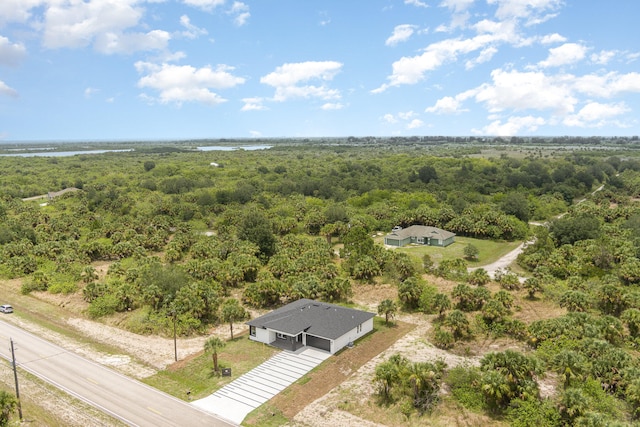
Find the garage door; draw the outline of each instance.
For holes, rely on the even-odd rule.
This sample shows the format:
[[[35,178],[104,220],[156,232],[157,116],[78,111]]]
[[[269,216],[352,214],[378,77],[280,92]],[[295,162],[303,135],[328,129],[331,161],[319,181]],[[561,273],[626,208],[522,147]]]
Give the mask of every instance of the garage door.
[[[308,335],[306,337],[306,345],[309,346],[331,352],[331,345],[330,340],[314,336]]]

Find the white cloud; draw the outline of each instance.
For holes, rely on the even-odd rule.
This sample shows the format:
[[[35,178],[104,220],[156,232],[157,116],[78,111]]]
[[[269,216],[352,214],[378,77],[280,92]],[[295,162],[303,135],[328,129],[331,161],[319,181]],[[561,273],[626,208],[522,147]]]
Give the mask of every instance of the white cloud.
[[[8,96],[10,97],[17,98],[18,96],[18,92],[14,89],[8,86],[7,84],[0,80],[0,95]]]
[[[186,30],[179,33],[184,37],[190,39],[195,39],[202,35],[207,35],[208,33],[207,29],[197,27],[197,26],[192,24],[188,15],[182,15],[180,18],[180,23]]]
[[[5,66],[17,66],[22,60],[26,55],[26,49],[24,45],[20,43],[12,43],[7,37],[0,36],[0,65]]]
[[[72,48],[89,46],[97,36],[104,34],[116,34],[137,25],[143,13],[142,9],[135,6],[137,0],[124,0],[117,2],[112,2],[104,0],[95,0],[88,2],[81,1],[72,3],[62,2],[50,5],[45,14],[44,27],[44,45],[48,48]]]
[[[210,11],[216,8],[216,7],[224,5],[225,0],[183,0],[183,3],[187,5],[199,8],[206,11]]]
[[[563,121],[564,125],[572,127],[601,127],[609,123],[612,118],[621,115],[630,111],[630,110],[624,103],[610,104],[604,104],[596,102],[588,102],[577,114],[568,116]]]
[[[121,0],[117,1],[103,0],[92,0],[87,2],[81,1],[66,2],[68,1],[51,2],[44,15],[44,20],[41,25],[43,29],[43,45],[48,48],[79,48],[93,45],[97,51],[106,54],[122,53],[129,54],[138,51],[165,49],[171,36],[168,32],[160,30],[152,30],[145,32],[133,31],[127,31],[140,25],[140,21],[144,13],[144,9],[139,6],[140,0]]]
[[[9,22],[16,22],[23,23],[28,21],[31,17],[31,10],[36,7],[45,4],[45,0],[2,0],[0,3],[0,27]]]
[[[225,65],[219,65],[215,69],[209,66],[198,68],[186,65],[182,66],[167,64],[160,65],[146,62],[137,62],[135,66],[139,73],[148,73],[138,81],[138,88],[149,88],[159,92],[159,101],[164,104],[173,103],[180,105],[184,102],[198,102],[210,105],[218,104],[227,101],[211,89],[227,89],[244,83],[245,79],[231,74],[233,68]]]
[[[254,138],[257,138],[262,136],[262,133],[259,131],[258,131],[253,130],[249,131],[250,136]]]
[[[382,120],[388,123],[393,124],[397,123],[398,121],[394,116],[393,114],[387,113],[382,118]]]
[[[597,74],[592,74],[579,77],[570,76],[573,89],[580,93],[590,96],[595,96],[603,98],[609,98],[624,93],[640,93],[640,73],[635,72],[624,74],[618,74],[616,71],[601,75]]]
[[[400,112],[398,113],[398,117],[403,120],[410,120],[418,115],[416,113],[412,111],[408,111],[406,112]]]
[[[473,129],[473,133],[478,134],[496,136],[513,136],[518,134],[523,130],[527,132],[535,132],[538,128],[547,123],[543,118],[530,116],[520,117],[515,116],[510,118],[504,123],[500,120],[496,120],[479,130]]]
[[[443,0],[440,5],[440,6],[449,8],[457,12],[463,11],[469,8],[473,4],[475,0]]]
[[[299,63],[287,63],[281,66],[277,67],[275,71],[261,78],[260,82],[266,84],[275,88],[276,90],[273,100],[278,101],[284,101],[294,98],[306,98],[315,97],[327,100],[340,98],[340,92],[336,90],[327,88],[324,84],[319,86],[307,85],[303,84],[312,80],[318,80],[323,83],[332,80],[335,75],[341,70],[343,64],[333,61],[308,61]]]
[[[490,61],[493,57],[498,51],[498,49],[492,46],[482,50],[476,58],[472,60],[468,60],[465,64],[465,69],[469,70],[475,67],[476,65]]]
[[[595,53],[590,56],[590,60],[594,63],[601,65],[605,65],[618,54],[617,53],[616,51],[611,51],[603,50],[598,53]]]
[[[549,55],[547,59],[537,64],[542,67],[554,67],[571,64],[581,61],[585,57],[587,49],[585,46],[575,43],[566,43],[558,47],[549,49]]]
[[[268,108],[263,105],[264,101],[264,98],[258,97],[253,97],[251,98],[243,98],[242,100],[245,104],[241,109],[241,111],[256,111],[267,110]]]
[[[90,87],[87,87],[84,91],[84,97],[88,99],[92,97],[95,94],[99,92],[99,89],[94,88]]]
[[[539,23],[545,20],[547,11],[552,11],[562,5],[563,0],[487,0],[487,4],[497,4],[498,6],[496,13],[496,17],[502,20],[507,19],[518,18],[527,19],[531,23]]]
[[[628,53],[625,55],[625,59],[626,59],[628,63],[635,62],[639,57],[640,59],[640,54],[639,52],[635,52],[633,53]]]
[[[94,46],[97,51],[104,54],[130,54],[138,51],[161,50],[166,48],[171,37],[168,32],[161,30],[153,30],[147,33],[105,33],[98,36],[95,41]]]
[[[557,33],[553,33],[553,34],[546,35],[539,39],[542,44],[547,44],[562,43],[566,41],[567,39],[563,36]]]
[[[413,111],[407,111],[405,112],[400,112],[394,115],[395,114],[388,113],[381,117],[381,120],[386,123],[391,124],[404,123],[404,126],[408,129],[414,129],[419,128],[424,126],[424,122],[416,117],[419,115]]]
[[[429,5],[419,0],[404,0],[405,5],[406,4],[425,8],[429,7]]]
[[[415,84],[423,80],[426,73],[437,69],[447,62],[455,61],[459,55],[467,54],[479,50],[484,50],[484,57],[481,53],[480,59],[484,59],[494,54],[495,44],[505,42],[515,43],[521,40],[514,32],[513,23],[506,22],[498,23],[487,21],[482,21],[474,27],[480,34],[474,37],[465,39],[459,38],[446,39],[429,45],[422,54],[411,57],[403,57],[392,64],[392,74],[387,77],[388,82],[373,90],[372,93],[380,93],[391,87],[408,84]]]
[[[409,123],[407,125],[407,129],[416,129],[424,126],[424,122],[422,120],[418,119],[414,119]]]
[[[398,25],[394,28],[393,34],[386,40],[385,45],[390,46],[394,46],[401,42],[405,42],[414,34],[417,27],[416,25],[406,24]]]
[[[340,110],[344,108],[344,105],[341,103],[326,103],[321,106],[322,111],[323,110]]]
[[[238,1],[234,1],[231,8],[227,13],[230,15],[234,16],[234,21],[235,25],[240,26],[244,26],[250,17],[249,6],[242,2]]]
[[[539,110],[552,110],[560,114],[572,113],[577,100],[573,95],[570,82],[561,77],[556,78],[548,76],[541,72],[530,72],[508,71],[497,69],[491,73],[493,84],[485,84],[476,89],[475,100],[484,103],[490,112],[500,112],[507,109],[520,110],[532,109]]]
[[[426,108],[424,112],[439,114],[450,114],[457,113],[464,110],[460,110],[461,103],[459,99],[452,97],[447,96],[438,100],[434,106]]]

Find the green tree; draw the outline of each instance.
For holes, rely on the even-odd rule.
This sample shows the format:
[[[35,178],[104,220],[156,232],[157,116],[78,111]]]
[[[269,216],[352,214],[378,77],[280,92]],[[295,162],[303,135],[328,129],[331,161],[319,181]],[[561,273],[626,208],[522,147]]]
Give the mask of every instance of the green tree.
[[[468,244],[464,247],[463,251],[464,255],[467,260],[474,261],[478,259],[479,251],[477,247],[472,244]]]
[[[424,183],[428,183],[432,181],[436,181],[438,179],[438,175],[434,167],[430,165],[425,165],[418,170],[418,179]]]
[[[443,318],[446,311],[452,309],[452,304],[450,298],[446,294],[442,293],[438,293],[434,296],[433,307],[438,313],[439,318]]]
[[[469,322],[466,318],[465,314],[459,310],[454,310],[446,317],[444,321],[444,325],[448,327],[451,331],[453,335],[456,340],[460,339],[465,338],[471,335],[471,330]]]
[[[238,227],[238,238],[242,240],[246,240],[253,243],[259,248],[259,252],[262,258],[267,260],[275,253],[276,245],[276,239],[273,233],[271,223],[265,215],[260,211],[254,208],[247,211],[244,215]]]
[[[585,293],[580,291],[574,290],[569,290],[562,294],[559,301],[559,305],[564,308],[571,312],[584,312],[588,310],[591,306],[591,302],[589,296]]]
[[[483,268],[477,268],[470,273],[468,277],[468,282],[473,285],[479,286],[483,286],[490,282],[490,277],[487,271]]]
[[[589,397],[579,388],[572,387],[565,390],[562,394],[560,404],[560,411],[563,417],[567,421],[568,425],[572,425],[575,420],[586,412],[589,408]]]
[[[398,285],[398,297],[403,306],[407,309],[413,310],[418,307],[423,290],[424,287],[420,284],[416,278],[411,277],[405,280]]]
[[[529,202],[527,198],[524,194],[516,192],[512,192],[507,195],[503,200],[500,207],[501,207],[502,211],[508,215],[512,215],[524,222],[528,222],[530,217],[530,206]]]
[[[145,161],[144,164],[144,168],[146,172],[148,172],[155,168],[156,166],[155,162],[151,161]]]
[[[629,308],[623,312],[621,316],[621,320],[626,323],[629,330],[630,335],[635,338],[640,337],[640,310],[635,308]]]
[[[541,280],[537,277],[529,277],[524,281],[523,286],[526,290],[528,294],[528,298],[532,300],[535,298],[535,292],[541,292],[543,288],[542,289]]]
[[[221,318],[224,323],[229,323],[230,329],[231,339],[234,340],[233,329],[233,323],[240,321],[245,320],[249,317],[249,313],[241,306],[238,300],[232,298],[225,301],[222,306],[221,311]]]
[[[397,311],[397,306],[395,302],[389,299],[384,299],[378,306],[377,310],[379,315],[385,315],[385,323],[387,326],[390,318],[394,318],[395,314]]]
[[[583,355],[573,350],[563,350],[554,356],[551,362],[552,369],[560,375],[560,377],[564,383],[564,389],[568,388],[573,383],[578,383],[584,379],[588,370],[587,358]]]
[[[205,341],[204,345],[204,349],[205,353],[212,352],[212,357],[214,372],[219,372],[218,365],[218,351],[225,347],[226,343],[218,337],[214,336]]]
[[[8,426],[10,419],[12,415],[15,411],[17,407],[18,403],[13,395],[3,390],[0,390],[0,426]]]
[[[377,365],[376,367],[373,381],[376,383],[379,395],[386,404],[392,400],[392,394],[394,386],[400,385],[403,373],[410,362],[404,357],[398,354],[393,354],[388,360]]]
[[[575,217],[564,216],[551,222],[550,227],[551,234],[557,246],[565,244],[572,244],[578,241],[589,239],[597,239],[601,234],[601,227],[599,219],[592,215],[585,214]]]

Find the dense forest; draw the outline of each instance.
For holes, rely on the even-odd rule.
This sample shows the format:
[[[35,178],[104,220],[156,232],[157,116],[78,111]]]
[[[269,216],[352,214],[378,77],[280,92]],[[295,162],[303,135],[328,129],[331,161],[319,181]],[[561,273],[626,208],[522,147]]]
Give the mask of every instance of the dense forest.
[[[640,414],[640,366],[637,355],[640,338],[640,164],[635,140],[602,140],[494,141],[490,145],[475,138],[447,141],[350,138],[343,141],[270,141],[268,150],[197,151],[192,144],[136,144],[133,151],[63,157],[0,157],[0,278],[23,278],[22,293],[80,293],[86,302],[86,315],[97,320],[120,314],[126,329],[143,334],[168,334],[176,321],[179,335],[204,333],[212,325],[243,320],[249,308],[274,308],[302,297],[349,304],[354,284],[373,286],[385,282],[397,287],[397,299],[380,301],[379,313],[388,317],[398,312],[419,313],[432,319],[434,329],[426,339],[447,351],[462,352],[481,337],[510,337],[522,347],[484,354],[479,365],[450,368],[441,363],[414,363],[398,354],[376,368],[377,403],[417,416],[429,416],[439,403],[443,386],[459,406],[517,425],[631,425]],[[394,227],[417,224],[440,227],[463,237],[500,242],[529,242],[513,269],[490,278],[482,268],[469,272],[468,263],[477,255],[472,245],[464,250],[467,257],[439,261],[385,248],[374,239]],[[518,319],[518,300],[541,300],[562,311],[560,316],[528,322]],[[538,380],[546,376],[558,379],[557,394],[541,396]],[[95,262],[110,262],[106,276],[97,276]],[[437,287],[434,276],[454,283],[451,290]],[[42,199],[22,200],[48,194]]]

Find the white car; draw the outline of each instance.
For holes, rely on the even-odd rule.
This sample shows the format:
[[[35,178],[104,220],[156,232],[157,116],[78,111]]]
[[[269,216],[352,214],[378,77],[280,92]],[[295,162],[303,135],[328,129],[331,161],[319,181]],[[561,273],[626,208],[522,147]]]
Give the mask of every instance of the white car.
[[[13,313],[13,307],[10,305],[1,305],[0,308],[0,312],[5,313]]]

